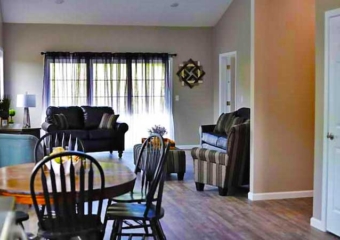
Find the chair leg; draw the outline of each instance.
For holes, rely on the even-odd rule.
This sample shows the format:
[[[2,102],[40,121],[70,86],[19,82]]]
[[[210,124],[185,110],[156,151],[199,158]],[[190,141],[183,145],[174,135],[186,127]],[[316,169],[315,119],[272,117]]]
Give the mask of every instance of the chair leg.
[[[118,220],[115,220],[112,227],[112,231],[111,233],[110,240],[116,240],[119,226],[119,224]]]
[[[228,188],[226,188],[218,187],[220,197],[221,196],[226,196],[228,191]]]
[[[123,151],[118,151],[118,154],[119,158],[122,158]]]
[[[146,234],[150,234],[149,233],[147,225],[146,220],[143,220],[144,230]]]
[[[103,221],[104,230],[104,234],[105,232],[105,228],[106,230],[108,220],[109,220],[105,214],[104,223]],[[108,198],[107,207],[111,205],[112,202],[110,198],[109,200]]]
[[[159,219],[155,220],[156,227],[158,231],[160,239],[165,240],[166,240],[166,237],[163,230],[159,220],[157,220]]]
[[[156,225],[155,220],[150,220],[150,225],[152,230],[152,234],[155,240],[159,240],[162,238],[160,238],[158,230]]]
[[[206,184],[195,182],[196,186],[196,190],[199,191],[203,191],[204,189],[204,185]]]
[[[179,172],[181,173],[177,173],[177,177],[179,181],[184,179],[184,174],[186,173],[183,172]]]

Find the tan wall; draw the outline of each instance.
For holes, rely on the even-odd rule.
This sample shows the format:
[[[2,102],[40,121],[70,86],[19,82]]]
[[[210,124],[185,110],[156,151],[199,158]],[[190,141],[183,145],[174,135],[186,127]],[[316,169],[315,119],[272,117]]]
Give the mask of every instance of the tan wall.
[[[213,65],[214,93],[214,116],[216,121],[219,114],[219,54],[235,51],[237,51],[237,62],[236,103],[236,109],[237,109],[243,106],[250,107],[250,32],[250,24],[251,0],[234,0],[230,5],[222,17],[213,29]],[[243,102],[240,100],[243,96]]]
[[[289,191],[313,190],[314,120],[314,79],[315,75],[314,50],[315,9],[314,0],[297,1],[293,0],[255,0],[255,71],[254,94],[254,167],[253,171],[254,175],[253,192],[257,193]]]
[[[314,174],[314,184],[313,217],[320,220],[321,218],[321,208],[322,186],[322,165],[323,143],[323,130],[324,94],[324,23],[325,11],[340,8],[340,2],[337,0],[316,0],[316,82],[315,89],[316,87],[315,110],[315,151]]]
[[[211,65],[212,40],[211,42],[212,28],[181,28],[149,27],[125,27],[103,26],[66,25],[22,24],[4,24],[5,70],[6,74],[5,83],[5,89],[7,93],[14,97],[19,93],[27,92],[37,94],[37,108],[30,109],[33,126],[40,125],[43,69],[43,58],[39,53],[43,51],[88,51],[137,52],[166,52],[179,54],[174,59],[174,95],[179,95],[180,101],[173,101],[176,143],[181,144],[199,144],[198,130],[199,125],[213,122],[213,85]],[[175,74],[180,63],[190,58],[200,61],[206,73],[203,84],[193,88],[183,87]],[[18,109],[15,120],[21,120],[23,111]]]

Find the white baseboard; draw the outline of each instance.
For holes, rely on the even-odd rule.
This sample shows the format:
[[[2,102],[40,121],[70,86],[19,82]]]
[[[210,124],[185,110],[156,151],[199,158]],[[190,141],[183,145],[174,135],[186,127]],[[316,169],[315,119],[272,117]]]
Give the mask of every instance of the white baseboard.
[[[322,221],[313,217],[310,220],[310,225],[315,228],[321,231],[326,232],[326,227],[325,222]]]
[[[313,197],[313,190],[310,190],[306,191],[299,191],[283,192],[279,192],[259,193],[255,193],[249,192],[248,195],[248,199],[253,201],[264,200],[284,199],[294,198],[298,198]]]
[[[200,147],[200,145],[176,145],[177,148],[185,150],[190,150],[195,147]]]

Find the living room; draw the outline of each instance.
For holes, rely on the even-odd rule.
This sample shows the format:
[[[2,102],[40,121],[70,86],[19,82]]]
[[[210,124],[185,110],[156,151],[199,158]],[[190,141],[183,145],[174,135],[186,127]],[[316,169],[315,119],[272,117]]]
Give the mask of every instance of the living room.
[[[51,0],[47,5],[55,10],[54,22],[44,22],[48,9],[37,11],[35,20],[30,19],[23,13],[31,11],[28,3],[24,1],[15,3],[11,11],[5,11],[12,1],[2,0],[2,32],[0,45],[4,51],[4,93],[13,96],[27,92],[36,95],[36,108],[30,108],[32,126],[40,126],[45,115],[42,105],[43,71],[43,57],[40,52],[53,51],[90,52],[166,52],[178,55],[173,58],[173,92],[178,100],[173,100],[174,133],[176,145],[190,148],[199,144],[198,129],[200,125],[216,123],[219,116],[219,54],[237,51],[237,100],[236,108],[251,107],[251,166],[249,199],[254,200],[287,199],[286,198],[314,197],[313,215],[308,217],[315,219],[313,226],[325,231],[323,224],[322,172],[323,106],[323,36],[323,16],[326,10],[334,9],[340,6],[335,0],[312,0],[296,3],[296,1],[236,0],[224,4],[219,16],[210,21],[210,25],[183,26],[179,24],[171,26],[161,26],[154,22],[152,26],[125,24],[81,24],[83,14],[68,16],[68,1],[58,4]],[[199,61],[206,73],[202,83],[192,89],[183,85],[175,74],[181,64],[189,59]],[[191,1],[183,1],[177,8],[186,6],[189,12]],[[23,119],[22,109],[17,109],[16,120]],[[169,5],[167,11],[178,11]],[[65,19],[73,19],[74,23],[68,24]]]

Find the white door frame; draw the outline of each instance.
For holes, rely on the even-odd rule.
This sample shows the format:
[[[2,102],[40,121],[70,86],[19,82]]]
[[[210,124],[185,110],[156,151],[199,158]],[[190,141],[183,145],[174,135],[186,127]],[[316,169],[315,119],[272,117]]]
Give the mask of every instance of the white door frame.
[[[219,113],[220,115],[223,111],[223,107],[226,102],[226,99],[230,99],[230,100],[234,101],[235,107],[236,110],[236,95],[237,75],[237,53],[238,52],[234,51],[233,52],[229,52],[221,54],[219,54]],[[234,99],[231,99],[231,96],[227,96],[228,91],[227,86],[225,83],[226,77],[226,70],[225,66],[228,61],[232,57],[236,58],[235,59],[235,66],[234,85],[234,89],[231,89],[230,92],[231,94],[231,91],[234,91]]]
[[[328,146],[329,148],[328,139],[326,138],[328,131],[328,126],[329,118],[328,120],[329,104],[329,59],[329,33],[330,35],[329,26],[330,18],[337,16],[340,16],[340,9],[336,9],[334,10],[330,10],[325,13],[325,37],[324,60],[324,108],[323,119],[324,123],[323,128],[323,156],[322,163],[323,161],[322,168],[322,187],[321,210],[321,219],[319,224],[315,224],[317,228],[325,232],[327,228],[327,220],[326,216],[327,212],[327,197],[328,191],[327,193],[328,170]],[[311,219],[313,226],[313,218]]]

